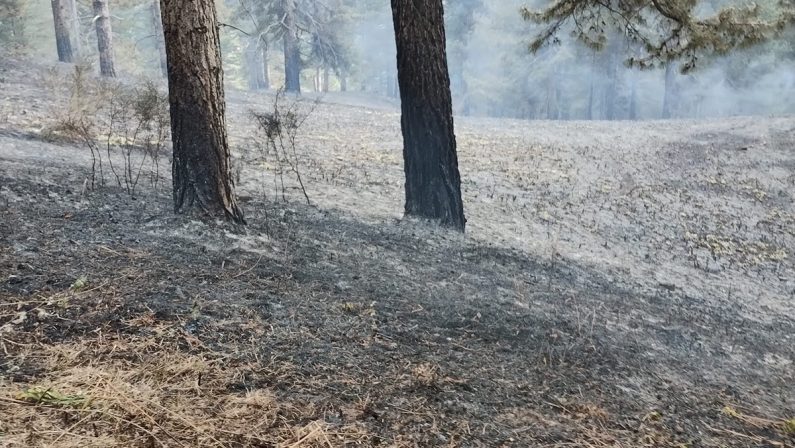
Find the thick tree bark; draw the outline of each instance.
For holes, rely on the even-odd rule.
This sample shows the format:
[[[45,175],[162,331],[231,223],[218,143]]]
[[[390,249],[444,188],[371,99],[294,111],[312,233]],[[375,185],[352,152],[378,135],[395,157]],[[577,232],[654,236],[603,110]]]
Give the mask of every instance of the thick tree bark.
[[[282,0],[284,13],[284,32],[283,39],[284,43],[285,89],[288,92],[300,93],[301,89],[300,84],[300,78],[301,64],[298,43],[298,38],[297,29],[295,21],[295,0]]]
[[[162,21],[160,4],[160,0],[152,0],[151,7],[152,29],[153,34],[156,44],[159,56],[160,67],[162,76],[167,78],[168,74],[168,69],[166,52]]]
[[[102,76],[111,77],[116,77],[114,62],[110,17],[107,0],[93,0],[93,8],[95,19],[100,65],[100,71]]]
[[[322,91],[325,93],[329,92],[330,84],[330,71],[328,67],[329,66],[325,66],[323,70]]]
[[[450,83],[446,55],[442,0],[391,0],[397,48],[397,62],[402,114],[401,124],[404,141],[404,168],[406,177],[405,192],[405,214],[437,221],[444,225],[463,231],[465,225],[452,110]]]
[[[73,55],[67,22],[66,0],[51,0],[53,14],[57,53],[59,61],[69,63],[73,62]]]
[[[162,14],[167,53],[169,89],[173,150],[172,172],[174,205],[176,213],[199,212],[214,217],[221,217],[243,224],[244,219],[235,197],[225,120],[225,107],[219,33],[214,0],[161,0]]]
[[[78,8],[77,4],[77,0],[68,0],[71,14],[71,29],[72,45],[74,53],[79,57],[82,52],[82,48],[80,20]]]

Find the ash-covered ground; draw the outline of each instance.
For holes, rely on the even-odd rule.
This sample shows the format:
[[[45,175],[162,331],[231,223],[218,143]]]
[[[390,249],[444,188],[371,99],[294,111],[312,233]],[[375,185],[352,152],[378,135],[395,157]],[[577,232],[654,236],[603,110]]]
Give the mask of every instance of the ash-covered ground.
[[[198,221],[171,213],[167,156],[163,156],[159,186],[143,180],[134,198],[112,184],[89,190],[91,155],[80,142],[53,139],[49,132],[61,101],[48,87],[44,68],[12,59],[0,71],[0,397],[0,444],[15,446],[655,446],[668,447],[793,446],[795,438],[795,118],[740,117],[722,120],[626,122],[556,122],[457,118],[457,136],[468,224],[464,236],[402,218],[403,179],[398,108],[353,94],[328,94],[313,106],[311,93],[299,101],[313,111],[299,131],[295,159],[312,205],[307,205],[293,173],[284,173],[284,189],[271,156],[262,155],[251,111],[269,111],[274,95],[228,91],[228,122],[246,228]],[[82,408],[19,394],[36,388],[94,399]],[[161,358],[186,367],[175,373],[156,362]]]

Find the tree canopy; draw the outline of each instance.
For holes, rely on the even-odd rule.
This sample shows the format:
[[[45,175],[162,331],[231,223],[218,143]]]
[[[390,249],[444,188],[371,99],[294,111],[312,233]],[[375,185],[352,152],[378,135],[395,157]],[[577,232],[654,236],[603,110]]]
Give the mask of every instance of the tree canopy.
[[[699,58],[706,54],[724,55],[736,48],[743,48],[763,42],[782,31],[794,21],[793,4],[791,0],[744,5],[692,0],[556,0],[549,7],[539,10],[524,7],[522,13],[524,19],[545,25],[530,43],[530,49],[535,52],[547,44],[560,42],[559,34],[563,31],[570,31],[573,36],[586,45],[597,50],[604,48],[610,32],[619,32],[630,42],[638,45],[640,54],[627,57],[627,64],[642,68],[647,68],[676,59],[683,61],[682,71],[687,72],[695,67]]]

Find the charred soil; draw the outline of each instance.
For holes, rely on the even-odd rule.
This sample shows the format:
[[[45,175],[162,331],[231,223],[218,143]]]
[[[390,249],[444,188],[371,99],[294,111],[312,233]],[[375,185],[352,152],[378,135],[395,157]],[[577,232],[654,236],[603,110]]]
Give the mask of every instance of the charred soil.
[[[249,226],[239,227],[174,215],[166,187],[143,183],[134,197],[112,183],[87,189],[91,158],[77,143],[43,139],[53,103],[36,72],[44,69],[12,60],[1,67],[0,126],[0,441],[3,446],[403,446],[782,447],[795,445],[795,207],[795,120],[787,118],[621,123],[567,123],[464,119],[457,124],[469,231],[467,237],[401,218],[399,115],[392,105],[366,106],[328,95],[316,108],[300,141],[310,206],[294,188],[275,194],[273,166],[245,157],[254,137],[248,110],[269,107],[272,96],[229,92],[230,135],[240,168],[238,189]]]

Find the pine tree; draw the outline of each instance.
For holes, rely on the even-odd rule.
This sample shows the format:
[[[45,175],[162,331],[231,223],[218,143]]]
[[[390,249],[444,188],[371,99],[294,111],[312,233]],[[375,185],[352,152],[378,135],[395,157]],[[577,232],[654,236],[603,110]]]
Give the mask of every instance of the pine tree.
[[[405,198],[405,214],[437,221],[443,225],[463,231],[465,224],[453,122],[452,103],[446,55],[442,0],[391,0],[397,48],[397,63],[401,102],[401,125],[404,142]]]
[[[795,1],[786,0],[780,4],[783,8],[765,10],[756,4],[739,7],[727,7],[706,18],[695,13],[701,2],[694,0],[555,0],[552,5],[540,11],[523,8],[521,13],[525,19],[543,25],[542,31],[535,37],[530,46],[533,52],[548,44],[561,42],[558,35],[563,29],[572,31],[578,40],[595,49],[603,49],[607,43],[609,33],[615,29],[633,44],[638,44],[643,51],[640,56],[632,56],[626,61],[630,65],[646,68],[672,60],[683,60],[681,67],[683,73],[693,69],[703,55],[723,55],[735,49],[748,47],[770,39],[795,21]]]

